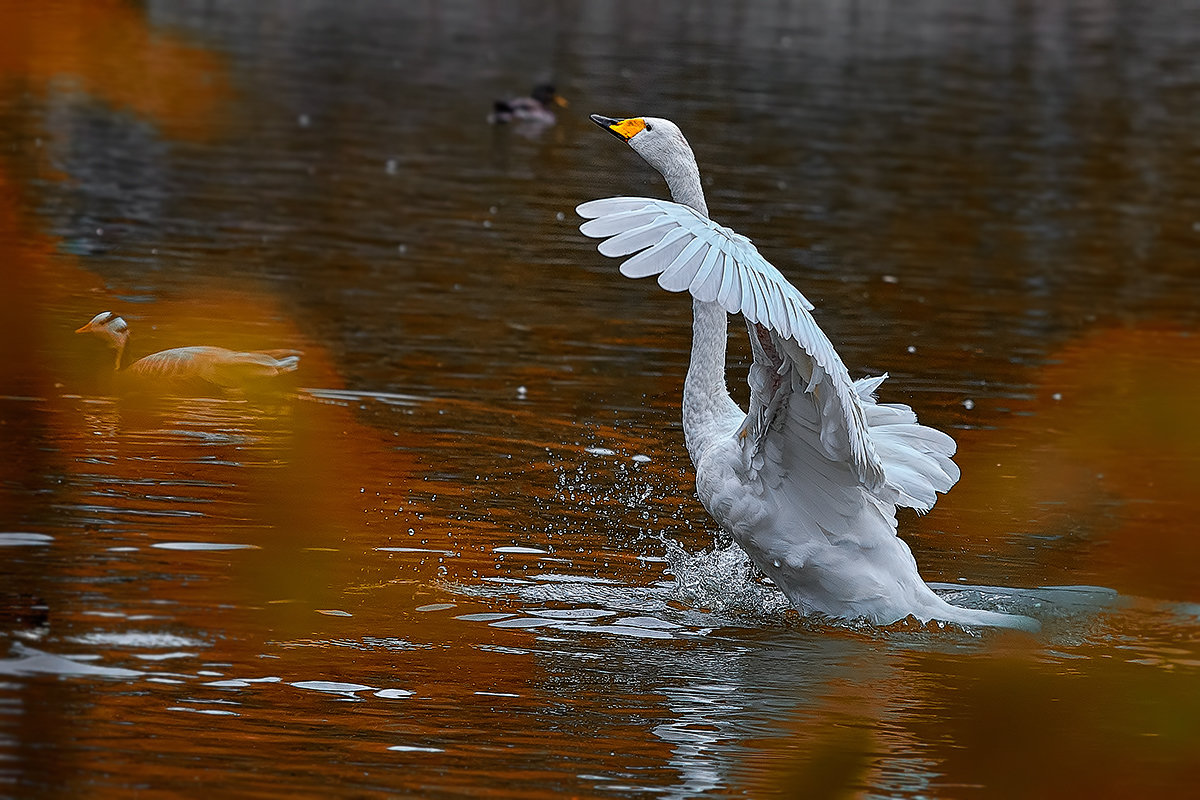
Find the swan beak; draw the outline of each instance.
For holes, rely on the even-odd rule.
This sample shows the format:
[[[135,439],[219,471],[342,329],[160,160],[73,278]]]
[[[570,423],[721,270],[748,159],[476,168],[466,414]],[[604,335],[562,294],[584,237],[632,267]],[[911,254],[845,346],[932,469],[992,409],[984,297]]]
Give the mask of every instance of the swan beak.
[[[89,332],[91,326],[90,322],[76,329],[73,333],[85,333]]]
[[[553,97],[552,102],[559,107],[564,108],[569,107],[569,101],[565,98],[557,94]]]
[[[593,114],[590,117],[592,121],[624,141],[628,140],[645,129],[646,125],[642,118],[634,118],[619,120]]]

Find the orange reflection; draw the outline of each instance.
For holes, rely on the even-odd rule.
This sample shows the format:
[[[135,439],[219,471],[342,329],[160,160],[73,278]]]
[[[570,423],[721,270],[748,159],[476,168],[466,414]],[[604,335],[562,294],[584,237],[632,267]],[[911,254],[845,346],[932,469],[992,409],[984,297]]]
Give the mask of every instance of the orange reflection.
[[[1188,691],[1191,675],[1132,662],[1120,646],[1100,651],[1078,672],[1045,657],[1040,642],[1018,634],[1002,633],[980,651],[933,652],[882,650],[863,640],[861,654],[838,664],[838,674],[802,692],[805,698],[792,718],[779,726],[788,733],[744,742],[750,750],[744,783],[750,796],[845,798],[869,793],[901,796],[958,797],[965,786],[985,796],[1042,798],[1165,796],[1198,780],[1200,764],[1194,756],[1199,729],[1200,695]]]
[[[1200,778],[1200,761],[1196,757],[1200,695],[1186,690],[1191,679],[1186,675],[1126,662],[1118,647],[1105,659],[1093,659],[1082,676],[1057,664],[1044,665],[1018,647],[976,658],[928,654],[916,655],[906,670],[922,683],[912,729],[928,741],[941,742],[936,783],[950,790],[967,784],[985,787],[987,796],[1047,798],[1073,797],[1112,798],[1171,796]]]
[[[119,0],[57,0],[45,3],[6,3],[0,13],[0,92],[15,98],[27,92],[77,91],[149,118],[169,137],[197,139],[208,137],[219,129],[217,112],[231,95],[224,66],[219,58],[173,36],[152,30],[136,7]],[[28,188],[11,175],[0,161],[0,280],[20,302],[9,303],[0,322],[0,385],[12,391],[50,395],[55,374],[61,374],[63,347],[55,340],[61,327],[103,302],[103,281],[57,250],[58,243],[41,232],[25,210],[36,207]],[[22,164],[22,170],[39,170],[43,177],[62,178],[40,164]],[[88,292],[95,293],[84,302],[70,302]]]
[[[1039,372],[1033,399],[1008,418],[1002,443],[995,430],[958,432],[964,480],[946,500],[947,511],[978,546],[987,538],[1025,547],[1029,542],[1012,542],[1013,532],[1036,535],[1037,560],[1051,583],[1103,583],[1124,593],[1183,601],[1200,601],[1200,537],[1195,536],[1193,493],[1200,484],[1200,428],[1192,405],[1200,389],[1200,340],[1193,333],[1152,324],[1098,329],[1064,345]]]
[[[21,81],[43,91],[52,83],[128,109],[153,121],[169,138],[204,139],[216,131],[220,116],[215,113],[229,98],[230,92],[224,66],[219,57],[148,26],[142,12],[125,0],[53,0],[49,2],[5,3],[0,30],[0,81]]]
[[[479,742],[494,736],[496,719],[512,725],[512,740],[553,737],[553,719],[540,723],[516,701],[477,695],[478,691],[525,696],[544,679],[532,654],[507,653],[500,659],[487,647],[513,644],[513,633],[454,620],[455,612],[418,612],[418,607],[447,599],[435,583],[443,548],[463,555],[448,564],[451,577],[492,567],[491,541],[509,542],[513,533],[485,520],[462,520],[431,512],[429,495],[441,492],[440,507],[456,509],[487,500],[473,487],[423,483],[424,475],[441,467],[417,455],[438,441],[360,422],[358,403],[328,404],[305,400],[263,408],[228,400],[166,400],[143,407],[95,395],[73,353],[81,347],[71,331],[103,309],[123,313],[133,327],[132,356],[195,343],[242,349],[293,348],[304,351],[298,378],[303,385],[339,389],[342,379],[330,354],[271,291],[252,282],[207,282],[191,287],[188,295],[132,308],[113,299],[128,288],[108,285],[50,236],[28,210],[39,206],[26,172],[57,178],[43,162],[15,170],[0,164],[0,278],[19,300],[0,314],[0,392],[44,398],[18,407],[25,418],[5,421],[33,432],[0,461],[0,487],[22,487],[28,476],[64,476],[51,492],[16,492],[3,506],[4,520],[66,521],[61,536],[73,557],[55,560],[47,598],[57,644],[97,630],[95,612],[119,612],[107,628],[138,627],[128,617],[156,618],[173,631],[212,638],[196,646],[198,660],[222,662],[244,677],[284,674],[287,680],[363,681],[367,673],[444,704],[425,716],[407,717],[404,707],[363,720],[325,746],[347,741],[378,756],[388,744],[437,736],[462,747],[420,757],[459,787],[474,786],[482,770],[501,776],[514,767],[506,750],[496,748],[490,765],[479,765]],[[196,140],[219,134],[229,88],[221,59],[151,27],[135,5],[109,0],[58,3],[6,5],[0,13],[0,92],[79,92],[147,118],[168,138]],[[109,772],[187,781],[201,763],[223,775],[239,774],[235,751],[253,753],[264,740],[255,724],[197,732],[193,718],[162,719],[176,691],[157,696],[119,690],[81,709],[73,726],[29,735],[32,742],[55,738],[54,758],[71,749],[70,736],[96,737],[97,746],[75,752],[68,784],[94,792],[96,775]],[[279,707],[270,716],[305,729],[306,748],[329,718],[329,697],[281,685],[260,693]],[[657,766],[668,752],[637,719],[614,712],[607,728],[614,739],[642,738],[646,760]],[[161,764],[147,766],[143,739],[103,740],[116,720],[152,730]],[[408,418],[413,431],[437,431],[441,404]],[[251,545],[254,549],[207,552],[161,548],[182,543]],[[126,647],[88,646],[107,661],[130,660]],[[374,548],[395,544],[428,546],[429,553],[385,553]],[[352,781],[358,768],[323,769],[326,779]],[[478,766],[459,775],[452,769],[466,751]],[[133,556],[113,557],[113,548],[137,548]],[[557,431],[545,444],[556,447],[564,439]],[[658,713],[651,698],[640,714]],[[461,611],[486,610],[460,601]],[[528,383],[545,375],[515,375]],[[367,647],[368,635],[385,643]]]

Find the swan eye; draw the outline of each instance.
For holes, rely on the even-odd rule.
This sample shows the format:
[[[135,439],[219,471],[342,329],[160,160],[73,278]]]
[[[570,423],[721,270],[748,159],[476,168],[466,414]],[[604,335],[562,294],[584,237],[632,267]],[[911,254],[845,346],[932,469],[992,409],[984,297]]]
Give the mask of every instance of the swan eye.
[[[650,131],[653,129],[651,124],[647,123],[645,125],[645,129],[646,131]]]

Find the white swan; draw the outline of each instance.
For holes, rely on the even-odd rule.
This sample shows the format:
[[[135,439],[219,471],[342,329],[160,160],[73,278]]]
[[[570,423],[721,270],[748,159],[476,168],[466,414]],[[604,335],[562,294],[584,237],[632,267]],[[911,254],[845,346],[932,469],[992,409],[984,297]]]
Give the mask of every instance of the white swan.
[[[584,235],[606,239],[598,247],[603,255],[628,258],[619,269],[631,279],[655,275],[663,289],[693,294],[694,328],[692,351],[683,391],[683,423],[686,445],[696,471],[698,496],[706,509],[801,612],[887,624],[906,618],[1036,630],[1039,624],[1029,617],[958,607],[945,602],[924,583],[908,547],[896,534],[896,506],[926,511],[959,479],[953,438],[919,423],[909,406],[875,403],[874,392],[887,375],[855,381],[810,313],[813,307],[745,238],[709,220],[694,154],[678,127],[666,119],[644,117],[619,120],[593,115],[592,120],[623,140],[664,177],[675,202],[635,197],[602,198],[578,206]],[[751,392],[748,414],[731,399],[724,380],[728,313],[744,315],[754,355],[748,378]]]

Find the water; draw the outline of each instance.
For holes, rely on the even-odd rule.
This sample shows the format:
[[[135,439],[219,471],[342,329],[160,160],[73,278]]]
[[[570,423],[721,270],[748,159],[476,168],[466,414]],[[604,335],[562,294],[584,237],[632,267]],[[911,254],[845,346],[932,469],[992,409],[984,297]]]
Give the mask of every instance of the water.
[[[1200,776],[1200,538],[1196,534],[1200,439],[1192,402],[1199,389],[1200,165],[1195,156],[1200,8],[1196,3],[809,3],[758,8],[716,3],[97,3],[9,3],[0,13],[0,456],[0,795],[410,795],[754,797],[1187,796]],[[963,480],[929,515],[900,523],[926,578],[961,603],[1028,613],[1044,622],[1041,636],[899,625],[884,630],[801,619],[715,535],[694,496],[677,413],[690,326],[688,303],[620,276],[578,231],[573,206],[601,195],[665,192],[649,168],[585,117],[653,113],[679,121],[697,151],[713,217],[749,237],[806,295],[855,376],[890,371],[880,399],[905,402],[959,441]],[[295,398],[123,401],[108,394],[74,328],[108,308],[130,320],[135,354],[188,343],[305,351]],[[571,102],[554,127],[494,130],[483,122],[492,100],[549,78]],[[741,394],[747,351],[734,327],[730,382]]]

